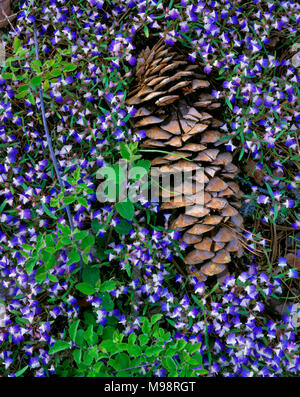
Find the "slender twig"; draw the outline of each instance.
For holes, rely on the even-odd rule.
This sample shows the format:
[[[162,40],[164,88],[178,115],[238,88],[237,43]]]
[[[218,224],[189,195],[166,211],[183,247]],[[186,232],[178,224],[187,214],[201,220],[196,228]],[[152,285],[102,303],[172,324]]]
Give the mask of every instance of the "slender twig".
[[[1,8],[2,12],[2,13],[5,17],[5,19],[0,20],[0,24],[1,23],[6,21],[10,26],[13,30],[15,33],[16,31],[11,23],[11,20],[13,20],[17,14],[13,14],[9,16],[6,13],[3,8]]]
[[[51,159],[54,166],[55,172],[60,185],[62,190],[64,190],[64,183],[61,177],[56,157],[53,149],[52,142],[49,132],[46,118],[45,113],[45,108],[43,98],[43,90],[41,85],[39,85],[39,92],[41,108],[43,123],[48,145],[50,152]],[[71,232],[74,233],[74,224],[69,205],[66,205],[65,208],[67,215]],[[33,21],[34,34],[35,50],[36,56],[36,60],[39,60],[38,42],[37,37],[37,31],[35,21]],[[84,265],[81,254],[79,249],[80,261],[79,265],[80,267],[80,273],[79,278],[82,279],[82,273]]]
[[[107,238],[105,245],[104,251],[105,250],[106,250],[110,241],[113,229],[113,226],[110,226],[109,232]],[[111,221],[116,217],[117,213],[116,211],[115,213],[111,219]]]
[[[133,322],[137,319],[139,315],[138,304],[139,296],[134,288],[133,293],[133,299],[131,308],[131,312],[130,317],[131,315],[131,321]],[[135,265],[133,265],[132,268],[132,273],[134,281],[136,279],[141,280],[141,272],[139,267]]]
[[[272,239],[271,237],[272,245],[272,249],[271,259],[270,261],[272,266],[274,263],[274,261],[277,255],[277,249],[278,251],[277,244],[277,234],[276,227],[275,225],[271,225],[271,233]]]
[[[2,12],[5,17],[5,19],[1,19],[0,22],[1,23],[6,21],[9,20],[9,21],[14,19],[18,14],[19,13],[15,13],[8,16],[7,15],[3,9],[2,8]],[[14,30],[15,32],[15,29],[13,27],[12,25],[12,27]]]
[[[39,87],[39,92],[41,108],[43,123],[48,145],[50,152],[51,157],[54,167],[57,178],[62,189],[64,190],[64,185],[58,166],[56,157],[53,149],[52,142],[49,132],[47,124],[47,122],[45,114],[45,108],[43,98],[43,90],[41,84]],[[36,60],[39,60],[39,55],[37,35],[36,25],[34,21],[33,20],[34,34],[35,50],[36,56]],[[73,220],[71,214],[69,205],[66,205],[65,209],[66,209],[71,231],[73,232],[74,231],[74,227]]]

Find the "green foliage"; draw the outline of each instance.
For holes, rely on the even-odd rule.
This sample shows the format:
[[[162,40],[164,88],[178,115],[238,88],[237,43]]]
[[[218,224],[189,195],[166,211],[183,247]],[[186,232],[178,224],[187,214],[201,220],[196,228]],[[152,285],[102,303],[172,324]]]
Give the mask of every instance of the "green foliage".
[[[63,249],[68,251],[68,260],[67,265],[78,264],[88,264],[88,256],[95,244],[95,236],[88,230],[83,230],[75,229],[72,233],[69,226],[58,223],[56,232],[49,232],[38,235],[37,245],[23,244],[21,253],[26,259],[25,265],[26,271],[29,274],[36,270],[36,281],[40,283],[44,281],[47,277],[53,281],[58,280],[51,273],[56,263],[57,258]],[[80,168],[74,172],[73,177],[68,177],[68,183],[75,185],[75,193],[66,197],[64,192],[60,192],[55,199],[52,198],[49,209],[43,202],[42,207],[47,215],[53,219],[57,220],[59,212],[64,211],[66,205],[78,203],[88,209],[88,203],[85,196],[93,192],[93,190],[88,188],[86,184],[80,183]],[[77,289],[84,293],[93,293],[94,286],[100,277],[99,273],[99,269],[94,269],[88,274],[85,270],[85,279],[89,281],[90,287],[81,289],[80,285]]]
[[[135,201],[136,189],[132,186],[128,189],[128,184],[139,181],[143,181],[140,186],[141,190],[145,189],[148,185],[144,182],[143,185],[144,178],[148,175],[150,168],[150,161],[146,160],[140,160],[141,155],[137,154],[137,142],[135,143],[127,144],[121,141],[120,148],[120,152],[123,159],[119,164],[111,165],[103,168],[98,171],[97,178],[104,177],[105,179],[101,186],[102,190],[101,198],[104,197],[108,200],[115,203],[115,208],[122,217],[127,220],[133,220],[135,211]]]
[[[13,80],[18,80],[22,81],[17,90],[16,98],[21,99],[26,97],[34,106],[35,104],[33,93],[41,86],[47,91],[51,83],[57,82],[58,78],[67,76],[67,74],[76,70],[77,66],[76,64],[64,61],[61,54],[55,54],[54,59],[45,60],[43,63],[39,60],[33,58],[30,63],[30,70],[22,68],[20,63],[26,59],[27,50],[22,47],[22,42],[18,37],[14,37],[13,50],[15,54],[5,60],[6,69],[5,74],[5,78]]]
[[[124,201],[116,203],[115,207],[120,215],[124,218],[128,220],[132,220],[134,215],[134,204],[129,200],[125,200],[127,201]]]
[[[157,259],[153,241],[139,238],[140,228],[162,231],[156,224],[156,214],[138,205],[134,199],[135,189],[130,190],[125,199],[121,194],[127,177],[117,162],[120,158],[128,165],[128,185],[133,185],[149,172],[150,162],[142,159],[141,153],[169,153],[162,150],[139,150],[139,142],[132,142],[130,113],[124,103],[131,84],[127,74],[133,70],[127,61],[128,52],[122,35],[129,36],[126,26],[138,8],[134,7],[123,14],[118,11],[121,27],[114,23],[113,27],[120,30],[121,56],[112,56],[108,46],[111,41],[111,20],[105,20],[109,29],[98,34],[92,29],[81,29],[78,13],[71,14],[71,26],[80,25],[79,39],[91,44],[93,51],[101,51],[101,55],[94,56],[83,46],[73,52],[74,40],[63,33],[64,23],[56,26],[62,40],[51,47],[49,33],[39,35],[39,44],[49,48],[52,56],[40,49],[41,60],[36,60],[30,24],[23,17],[18,23],[22,28],[7,39],[9,51],[0,75],[7,81],[2,87],[2,117],[5,122],[5,106],[11,106],[13,117],[7,124],[1,138],[1,162],[8,171],[4,176],[4,195],[8,185],[14,202],[1,198],[0,213],[19,218],[24,203],[17,198],[27,196],[27,164],[35,167],[38,161],[49,157],[49,151],[27,126],[31,124],[41,133],[42,120],[36,106],[39,94],[38,89],[42,86],[55,150],[60,152],[65,144],[74,143],[71,152],[60,158],[73,161],[87,160],[88,168],[78,168],[72,173],[68,167],[63,168],[69,186],[61,191],[50,160],[45,170],[49,178],[42,181],[33,178],[32,188],[41,187],[41,194],[33,197],[29,219],[1,223],[2,232],[9,237],[19,233],[18,226],[24,223],[29,230],[35,230],[33,238],[26,233],[26,243],[16,250],[14,241],[2,241],[3,257],[12,262],[13,273],[10,284],[18,288],[17,304],[9,305],[10,330],[15,323],[22,328],[23,342],[13,343],[11,334],[0,346],[13,357],[13,363],[6,368],[1,357],[1,376],[13,373],[17,377],[32,375],[40,370],[27,365],[30,358],[24,354],[24,346],[32,346],[34,354],[41,348],[50,353],[50,361],[44,367],[47,377],[50,365],[54,365],[58,376],[153,376],[157,370],[164,369],[167,376],[204,376],[212,362],[220,358],[212,348],[214,335],[208,332],[208,325],[216,320],[209,311],[210,303],[218,301],[217,283],[205,296],[206,302],[191,292],[187,277],[179,287],[173,282],[174,270],[165,259]],[[260,40],[261,30],[249,25],[253,39],[263,47],[250,57],[238,49],[233,39],[225,47],[217,34],[208,36],[209,59],[194,41],[206,30],[202,15],[198,21],[189,21],[186,34],[182,29],[187,8],[178,2],[159,0],[157,5],[146,7],[144,21],[135,34],[153,42],[162,34],[175,32],[178,41],[197,55],[196,64],[212,66],[214,86],[219,92],[228,131],[222,140],[234,139],[234,158],[242,166],[251,156],[265,166],[265,185],[253,189],[253,175],[249,176],[246,199],[255,202],[254,221],[265,215],[264,230],[280,224],[292,234],[292,224],[298,220],[296,200],[293,209],[284,204],[292,193],[286,185],[296,186],[297,179],[291,163],[296,164],[299,159],[295,150],[285,144],[286,139],[297,137],[290,117],[295,112],[290,100],[275,98],[277,105],[271,108],[261,105],[253,111],[253,95],[247,93],[249,81],[261,90],[261,96],[285,93],[289,83],[284,76],[278,79],[276,67],[262,68],[261,74],[249,75],[268,54],[267,46]],[[141,259],[145,252],[127,251],[126,236],[131,229],[137,237],[131,243],[147,248],[147,257],[151,255],[153,274],[162,266],[164,270],[163,288],[168,288],[175,296],[170,308],[180,305],[181,293],[189,292],[197,308],[203,309],[196,319],[187,317],[183,334],[189,339],[192,325],[204,318],[203,344],[190,344],[184,339],[174,340],[176,321],[158,313],[150,318],[149,309],[159,307],[159,303],[150,304],[148,297],[140,308],[140,325],[132,324],[131,311],[135,290],[130,288],[127,294],[121,290],[136,278],[129,255]],[[68,224],[60,224],[68,204],[73,214],[81,207],[91,220],[94,210],[90,196],[96,193],[85,182],[95,175],[95,156],[103,158],[105,166],[101,170],[107,182],[107,195],[115,207],[109,214],[92,220],[90,225],[72,233]],[[287,296],[281,297],[274,292],[269,297],[285,304],[295,300],[289,274],[291,269],[287,266],[273,278],[289,288]],[[80,102],[75,115],[63,110],[50,92],[56,85],[65,102]],[[51,324],[50,336],[56,340],[50,345],[35,332],[44,316]],[[32,321],[21,309],[27,293],[41,311]],[[284,38],[274,53],[275,59],[289,42],[295,40],[290,23],[281,30]],[[100,308],[108,312],[107,322],[100,326],[94,306],[88,304],[90,298],[101,298]],[[239,334],[247,337],[246,321],[256,304],[256,300],[239,312],[242,322]],[[239,19],[253,20],[255,6],[246,1],[239,11]],[[263,247],[266,257],[259,263],[272,276],[272,247]],[[227,25],[226,18],[214,22],[222,34],[236,31],[237,23]],[[62,303],[70,312],[54,320],[50,315],[51,309]],[[181,18],[170,18],[157,6],[162,4],[179,11]],[[75,269],[60,276],[58,259],[67,254],[66,266]],[[104,115],[106,130],[100,136],[89,131],[98,128],[98,115]],[[42,292],[33,294],[23,280],[28,275]],[[271,164],[275,161],[284,168],[283,177],[274,176]],[[253,249],[258,247],[265,236],[253,229]],[[39,15],[38,2],[31,1],[25,12]],[[82,74],[71,85],[58,83],[70,76],[75,76],[78,71]],[[270,200],[266,205],[258,202],[257,198],[263,188]],[[271,138],[264,134],[260,121],[266,119],[272,134]],[[84,20],[90,16],[90,7],[79,1]],[[50,223],[46,230],[38,227],[40,213]],[[111,315],[116,307],[125,319],[125,325]],[[95,81],[88,69],[87,64],[95,64],[98,69]],[[74,141],[71,134],[75,128],[84,139],[79,143]],[[73,303],[68,302],[74,295],[81,305],[78,316]],[[26,183],[15,187],[16,172],[25,178]],[[166,32],[151,28],[152,15]],[[276,198],[273,180],[280,182],[280,201]],[[118,128],[122,130],[124,142],[115,139],[114,132]],[[88,91],[97,99],[88,104],[83,96]],[[125,245],[121,252],[114,251],[109,245],[121,243]],[[55,283],[64,286],[57,294],[49,293]],[[5,157],[5,153],[16,147],[19,155]],[[237,94],[232,96],[232,88],[221,89],[225,79]],[[251,284],[238,281],[235,285],[242,290]],[[42,200],[52,187],[51,203]],[[257,283],[259,294],[266,297],[266,289]],[[282,231],[277,231],[273,238],[283,241]],[[262,325],[266,317],[260,311],[257,318]],[[106,103],[106,93],[113,95],[113,102]],[[23,103],[27,98],[32,105],[33,112]],[[111,65],[111,61],[120,61],[118,70]],[[173,250],[179,244],[174,241],[167,249]],[[6,86],[10,87],[15,96],[7,95]],[[260,369],[268,362],[258,359]],[[112,218],[118,218],[117,226],[112,226]],[[227,14],[234,15],[234,3]],[[25,143],[35,149],[23,150]],[[232,371],[229,356],[226,368]],[[289,82],[295,87],[297,83],[295,77]],[[239,60],[240,55],[245,55],[246,63]],[[279,325],[275,331],[283,331],[284,325]],[[0,299],[0,304],[7,309],[7,303]],[[246,35],[240,30],[241,43]],[[76,125],[80,113],[82,125]],[[115,187],[116,199],[109,187]],[[292,352],[285,356],[292,362]],[[206,353],[205,361],[198,350]],[[267,31],[266,36],[273,35],[272,29]],[[224,329],[223,341],[229,334]],[[264,337],[265,346],[271,342]],[[121,272],[118,263],[125,265]],[[152,279],[146,278],[146,284],[150,284]],[[59,132],[58,123],[64,129]],[[90,261],[91,253],[96,261]]]
[[[81,262],[81,258],[86,258],[93,245],[94,237],[87,235],[90,232],[84,233],[76,228],[72,234],[70,228],[59,224],[58,226],[59,232],[46,233],[39,235],[37,245],[22,244],[23,251],[21,253],[26,259],[25,266],[27,274],[31,274],[33,270],[36,270],[36,278],[37,282],[42,282],[47,276],[51,278],[51,269],[55,266],[57,257],[60,255],[62,249],[66,249],[69,252],[67,265]]]
[[[87,209],[89,208],[88,202],[86,197],[90,194],[94,193],[93,189],[91,189],[84,183],[80,183],[80,168],[77,168],[74,172],[72,177],[68,177],[67,181],[74,189],[74,193],[69,195],[66,194],[66,190],[64,189],[58,194],[56,198],[52,198],[50,203],[52,207],[56,208],[60,211],[64,209],[66,205],[79,204]],[[50,212],[49,216],[53,217],[53,214]]]
[[[51,354],[70,348],[70,342],[73,342],[72,354],[74,362],[66,371],[63,361],[57,368],[57,372],[66,376],[87,377],[106,377],[111,376],[142,377],[152,377],[158,369],[165,371],[166,376],[179,377],[185,376],[196,377],[207,373],[202,364],[202,356],[199,352],[200,344],[191,345],[182,339],[177,340],[172,338],[170,334],[160,327],[159,322],[162,316],[160,313],[149,318],[145,317],[140,318],[141,327],[139,331],[132,332],[129,336],[126,336],[110,325],[103,327],[76,320],[70,324],[68,335],[71,341],[58,341],[51,349]]]
[[[66,349],[70,349],[71,346],[70,345],[68,342],[61,340],[57,340],[54,345],[49,349],[49,354],[52,354],[57,353],[61,351]]]

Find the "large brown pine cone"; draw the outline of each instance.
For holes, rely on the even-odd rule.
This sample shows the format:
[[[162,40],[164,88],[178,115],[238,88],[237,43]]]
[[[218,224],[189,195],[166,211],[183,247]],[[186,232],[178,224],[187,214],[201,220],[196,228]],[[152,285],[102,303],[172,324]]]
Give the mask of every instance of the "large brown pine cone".
[[[223,123],[207,112],[214,113],[220,106],[208,92],[209,83],[204,75],[199,74],[199,66],[190,63],[180,54],[160,41],[151,50],[148,46],[139,56],[135,70],[135,87],[131,90],[127,103],[137,109],[134,120],[134,126],[136,134],[141,129],[145,130],[147,137],[141,145],[145,148],[164,150],[170,153],[153,158],[151,164],[159,169],[162,174],[175,174],[184,170],[190,170],[190,179],[184,188],[187,195],[178,199],[178,184],[174,183],[172,188],[159,191],[162,198],[167,190],[171,190],[170,199],[161,205],[161,210],[173,210],[176,215],[170,226],[183,234],[183,241],[188,245],[185,262],[190,272],[201,281],[212,275],[224,276],[228,273],[227,266],[233,255],[240,257],[244,254],[239,236],[244,221],[238,211],[241,206],[240,200],[242,193],[234,179],[239,169],[232,163],[232,155],[224,148],[223,134],[218,129]],[[203,166],[204,202],[200,204],[198,199],[200,194],[196,189],[197,178],[192,171]]]

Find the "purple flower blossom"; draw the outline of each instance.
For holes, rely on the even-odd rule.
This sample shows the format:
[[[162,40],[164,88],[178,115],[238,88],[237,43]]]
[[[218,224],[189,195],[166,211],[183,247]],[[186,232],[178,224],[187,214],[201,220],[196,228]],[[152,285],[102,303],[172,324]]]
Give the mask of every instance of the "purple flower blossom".
[[[278,266],[281,267],[285,267],[287,265],[286,258],[284,257],[279,257],[278,260]]]
[[[295,269],[291,269],[288,271],[288,275],[290,278],[294,278],[297,279],[298,277],[298,271]]]

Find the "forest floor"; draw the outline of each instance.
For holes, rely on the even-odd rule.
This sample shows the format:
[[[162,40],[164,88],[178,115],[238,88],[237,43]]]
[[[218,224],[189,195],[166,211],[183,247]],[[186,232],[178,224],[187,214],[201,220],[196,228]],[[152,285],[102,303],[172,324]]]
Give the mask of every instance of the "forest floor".
[[[221,376],[294,377],[300,374],[299,342],[300,308],[299,285],[300,255],[299,234],[299,113],[297,106],[299,91],[299,3],[292,1],[271,1],[109,0],[0,0],[2,49],[0,56],[0,377],[20,376],[95,377],[109,376],[148,377],[159,376],[176,377]],[[217,113],[227,140],[223,150],[230,152],[240,172],[236,180],[244,194],[240,211],[244,219],[243,239],[246,253],[230,265],[230,273],[221,284],[214,276],[205,284],[188,276],[182,264],[184,249],[179,236],[169,226],[158,205],[142,200],[135,202],[98,202],[96,192],[100,183],[98,170],[109,169],[117,171],[120,159],[149,166],[132,126],[132,107],[125,104],[134,80],[134,68],[141,50],[156,43],[161,38],[170,46],[183,51],[191,63],[197,65],[210,83],[211,93],[222,105]]]

